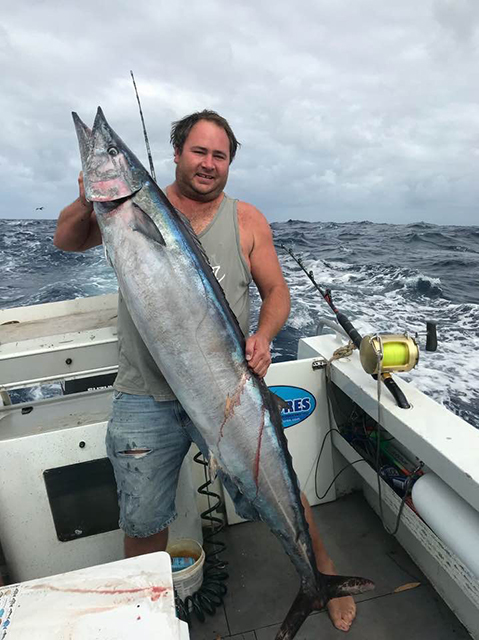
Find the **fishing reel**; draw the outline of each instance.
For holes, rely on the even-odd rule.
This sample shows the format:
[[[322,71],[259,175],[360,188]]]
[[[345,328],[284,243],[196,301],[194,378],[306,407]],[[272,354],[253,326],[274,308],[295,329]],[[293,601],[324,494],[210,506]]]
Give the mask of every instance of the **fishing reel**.
[[[408,372],[418,364],[420,351],[418,341],[419,335],[426,335],[426,351],[433,352],[437,350],[437,323],[429,320],[426,324],[426,332],[416,333],[413,338],[409,333],[399,334],[380,333],[366,336],[361,340],[360,349],[360,361],[365,372],[372,375],[397,372]]]

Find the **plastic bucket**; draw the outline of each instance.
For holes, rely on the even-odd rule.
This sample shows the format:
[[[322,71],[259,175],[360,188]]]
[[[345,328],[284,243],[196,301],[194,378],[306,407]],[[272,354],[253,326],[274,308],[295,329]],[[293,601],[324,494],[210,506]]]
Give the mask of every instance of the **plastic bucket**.
[[[205,560],[205,554],[201,545],[196,541],[192,539],[181,539],[169,544],[166,550],[171,557],[190,557],[195,560],[194,564],[178,571],[173,572],[173,583],[178,595],[182,600],[199,590],[203,581],[203,568]]]

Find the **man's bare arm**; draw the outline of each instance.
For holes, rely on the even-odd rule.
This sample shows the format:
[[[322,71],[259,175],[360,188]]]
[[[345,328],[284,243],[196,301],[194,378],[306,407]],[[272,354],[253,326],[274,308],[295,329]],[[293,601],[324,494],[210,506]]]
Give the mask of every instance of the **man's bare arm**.
[[[82,174],[81,173],[78,180],[79,184],[79,196],[76,200],[61,211],[53,241],[56,247],[65,251],[84,251],[92,247],[100,245],[102,241],[100,230],[93,210],[93,206],[85,197]]]
[[[254,207],[247,205],[246,214],[248,227],[252,234],[252,244],[249,256],[251,273],[254,281],[258,288],[262,301],[256,333],[248,338],[246,346],[246,356],[252,369],[260,376],[264,376],[271,362],[270,349],[270,343],[281,329],[289,316],[290,308],[290,297],[289,290],[284,278],[274,245],[271,229],[264,215]]]
[[[290,296],[288,287],[284,278],[274,245],[271,229],[264,215],[258,210],[253,207],[255,214],[250,223],[253,231],[253,244],[250,255],[250,266],[253,279],[258,288],[262,301],[259,318],[257,333],[263,335],[271,342],[283,326],[289,316],[290,308]]]

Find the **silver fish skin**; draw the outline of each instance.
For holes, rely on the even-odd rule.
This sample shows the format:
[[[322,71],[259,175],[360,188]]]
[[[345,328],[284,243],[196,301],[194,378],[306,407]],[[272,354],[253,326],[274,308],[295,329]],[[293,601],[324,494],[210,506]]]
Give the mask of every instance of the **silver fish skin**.
[[[73,113],[81,154],[86,197],[93,202],[107,255],[116,273],[123,298],[142,339],[177,397],[197,429],[198,444],[208,455],[211,464],[233,483],[258,519],[264,521],[279,539],[300,577],[300,591],[278,633],[277,640],[291,640],[311,611],[323,608],[331,598],[370,590],[374,585],[367,579],[338,576],[327,576],[318,572],[296,477],[284,434],[279,409],[264,381],[252,373],[245,359],[245,339],[197,238],[187,220],[176,211],[139,161],[107,123],[102,111],[99,107],[92,131]]]

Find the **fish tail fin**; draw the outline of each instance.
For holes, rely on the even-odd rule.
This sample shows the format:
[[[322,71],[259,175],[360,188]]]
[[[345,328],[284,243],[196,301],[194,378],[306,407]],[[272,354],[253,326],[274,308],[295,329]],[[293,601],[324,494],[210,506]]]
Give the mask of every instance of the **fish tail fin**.
[[[316,593],[310,593],[301,588],[277,634],[275,640],[292,640],[301,626],[312,611],[321,609],[325,607],[328,601],[334,598],[352,595],[356,595],[374,589],[374,583],[367,579],[355,577],[328,575],[322,575],[320,584]]]
[[[357,577],[330,575],[324,575],[323,578],[325,578],[327,587],[327,598],[326,602],[334,598],[346,596],[358,595],[365,592],[373,590],[375,587],[374,583],[369,579]]]
[[[314,599],[301,589],[295,599],[285,619],[282,624],[280,629],[275,638],[275,640],[291,640],[295,636],[297,632],[311,612],[313,611]]]

